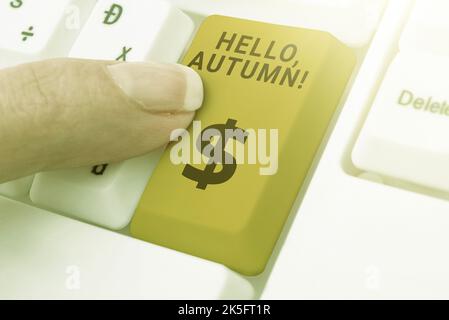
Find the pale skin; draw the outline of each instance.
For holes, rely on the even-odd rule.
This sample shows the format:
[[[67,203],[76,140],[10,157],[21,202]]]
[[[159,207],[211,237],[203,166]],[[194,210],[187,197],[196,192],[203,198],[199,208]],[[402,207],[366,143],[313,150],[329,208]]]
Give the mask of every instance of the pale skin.
[[[183,66],[148,63],[137,64],[67,59],[58,59],[38,62],[0,70],[0,183],[5,182],[42,171],[64,168],[70,168],[117,162],[147,153],[167,143],[173,130],[188,127],[194,116],[195,110],[202,106],[203,90],[200,78],[193,70]]]

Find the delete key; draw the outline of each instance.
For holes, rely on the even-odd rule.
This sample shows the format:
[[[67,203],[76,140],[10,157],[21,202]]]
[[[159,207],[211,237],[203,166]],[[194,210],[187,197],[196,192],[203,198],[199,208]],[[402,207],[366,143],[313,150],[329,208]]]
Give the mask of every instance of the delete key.
[[[192,125],[187,131],[180,130],[172,135],[173,141],[168,147],[153,174],[140,201],[131,225],[131,235],[143,240],[223,264],[240,273],[247,275],[257,275],[263,271],[336,109],[355,65],[355,59],[352,50],[327,33],[220,16],[210,16],[202,24],[182,62],[196,70],[204,82],[205,100]]]

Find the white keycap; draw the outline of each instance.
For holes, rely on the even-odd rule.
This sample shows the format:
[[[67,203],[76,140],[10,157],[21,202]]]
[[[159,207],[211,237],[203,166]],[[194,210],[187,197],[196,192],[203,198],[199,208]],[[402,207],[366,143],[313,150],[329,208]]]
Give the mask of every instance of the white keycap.
[[[375,100],[352,154],[353,163],[360,169],[433,189],[449,192],[449,172],[448,168],[449,158],[449,83],[446,78],[449,73],[449,57],[407,53],[399,53],[391,65]]]
[[[446,40],[449,38],[449,20],[447,16],[449,9],[449,1],[445,0],[417,0],[416,2],[410,18],[403,33],[400,43],[400,49],[405,50],[427,52],[437,54],[449,55],[449,41]]]
[[[96,1],[94,0],[12,0],[8,1],[1,1],[0,6],[0,52],[1,56],[0,63],[0,68],[19,63],[38,59],[62,56],[66,56],[87,17]]]
[[[0,195],[2,195],[8,197],[15,198],[28,195],[33,181],[34,176],[29,176],[17,180],[1,184],[0,185]]]
[[[330,166],[338,167],[340,163],[323,166],[321,161],[321,170],[314,177],[280,251],[262,295],[263,299],[449,299],[449,258],[446,253],[449,236],[447,231],[449,227],[448,202],[420,196],[415,193],[391,188],[352,177],[343,172],[329,170]],[[326,159],[329,164],[340,158],[336,153],[327,153]],[[338,147],[344,146],[343,141]]]
[[[137,61],[151,59],[162,61],[176,62],[179,58],[193,32],[193,24],[187,16],[167,3],[158,1],[145,2],[136,0],[128,1],[99,1],[71,52],[72,57],[100,59],[116,59],[123,53],[122,49],[131,50],[126,55],[126,61]],[[161,152],[157,151],[149,155],[120,164],[110,165],[102,172],[100,165],[94,173],[91,168],[85,168],[37,174],[30,195],[33,202],[45,208],[112,229],[121,229],[129,223],[137,204]]]
[[[248,0],[244,1],[236,0],[219,1],[213,0],[169,0],[176,5],[186,11],[205,16],[213,14],[219,14],[267,22],[321,30],[329,32],[350,46],[359,47],[366,45],[370,40],[376,28],[387,1],[382,0]]]
[[[147,182],[163,150],[158,150],[150,154],[117,164],[99,165],[95,167],[61,170],[37,174],[31,188],[30,197],[33,202],[52,211],[58,212],[112,229],[121,229],[128,225]]]
[[[254,289],[247,280],[221,265],[137,240],[132,238],[14,202],[0,198],[0,276],[0,299],[30,298],[35,299],[87,299],[91,298],[102,299],[136,299],[140,298],[153,299],[205,299],[236,298],[247,299],[254,298]]]
[[[122,1],[101,0],[97,4],[85,27],[81,33],[70,53],[71,57],[83,58],[117,60],[135,61],[154,60],[166,62],[177,62],[192,34],[194,26],[190,18],[166,2],[157,0],[147,1],[132,0]]]

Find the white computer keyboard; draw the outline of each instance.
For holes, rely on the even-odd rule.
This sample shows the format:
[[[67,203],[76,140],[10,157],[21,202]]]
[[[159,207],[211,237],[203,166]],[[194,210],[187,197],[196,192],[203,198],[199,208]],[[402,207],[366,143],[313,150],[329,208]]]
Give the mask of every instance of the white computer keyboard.
[[[244,0],[173,0],[169,1],[105,0],[5,0],[0,3],[0,68],[51,57],[67,57],[135,61],[156,60],[176,63],[185,51],[197,28],[206,16],[215,14],[326,31],[356,51],[358,64],[341,105],[342,112],[337,116],[306,183],[303,187],[266,270],[258,277],[246,277],[220,264],[134,239],[129,236],[128,225],[141,194],[162,151],[111,166],[43,173],[0,185],[0,298],[178,298],[182,299],[253,298],[383,298],[449,297],[449,260],[444,252],[449,239],[449,202],[444,153],[447,148],[444,126],[449,110],[445,103],[445,72],[449,67],[449,47],[444,40],[449,33],[449,26],[445,18],[449,3],[441,0]],[[118,26],[113,23],[118,16],[123,20]]]

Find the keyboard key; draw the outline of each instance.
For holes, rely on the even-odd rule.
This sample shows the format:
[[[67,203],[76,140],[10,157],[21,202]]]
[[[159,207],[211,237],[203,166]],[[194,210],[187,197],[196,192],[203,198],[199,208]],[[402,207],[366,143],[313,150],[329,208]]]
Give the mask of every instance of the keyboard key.
[[[8,197],[15,198],[28,195],[33,181],[34,176],[29,176],[17,180],[1,184],[0,185],[0,195],[1,195]]]
[[[41,0],[37,1],[23,0],[12,0],[0,2],[0,52],[2,56],[0,67],[4,67],[18,63],[45,58],[63,56],[67,55],[74,41],[87,17],[96,1],[94,0]]]
[[[376,29],[386,4],[385,0],[268,0],[228,0],[224,1],[208,0],[169,0],[179,7],[195,14],[199,13],[206,16],[213,14],[218,14],[266,22],[320,30],[330,32],[343,42],[351,46],[360,47],[368,43]]]
[[[416,0],[411,16],[401,37],[400,46],[400,50],[409,50],[413,52],[425,52],[445,55],[449,55],[449,44],[446,40],[449,36],[449,22],[447,18],[447,12],[449,12],[449,2],[445,0]]]
[[[449,123],[449,98],[448,93],[449,87],[445,78],[449,70],[449,57],[425,54],[402,52],[395,59],[391,65],[362,130],[352,154],[353,163],[360,169],[398,180],[442,191],[449,192],[449,179],[447,165],[449,158],[449,142],[447,138]]]
[[[211,16],[205,20],[183,62],[199,71],[205,85],[205,101],[188,135],[184,133],[183,144],[174,144],[164,154],[153,174],[139,204],[131,224],[131,235],[141,239],[221,263],[245,275],[255,275],[262,272],[309,168],[352,72],[355,62],[353,52],[327,33],[218,16]],[[235,147],[247,154],[231,152]],[[180,153],[192,157],[177,159]],[[232,146],[227,139],[236,140]],[[268,162],[261,154],[269,156]]]
[[[187,16],[167,3],[158,1],[145,2],[141,1],[104,1],[99,1],[81,34],[71,51],[70,57],[100,59],[135,61],[150,59],[172,62],[177,62],[193,31],[193,24]],[[41,173],[37,175],[31,190],[31,198],[34,203],[54,211],[113,229],[123,229],[129,222],[150,175],[161,154],[160,150],[148,155],[119,164],[100,164],[93,168],[84,168]]]
[[[129,237],[63,217],[5,199],[0,199],[0,278],[0,299],[200,299],[254,299],[254,290],[249,281],[221,265],[136,240]]]
[[[85,27],[77,40],[70,53],[71,57],[81,58],[115,60],[122,61],[134,61],[155,60],[163,62],[177,62],[193,32],[193,22],[183,13],[164,1],[155,0],[149,1],[140,1],[136,0],[122,1],[101,0],[97,4]]]

